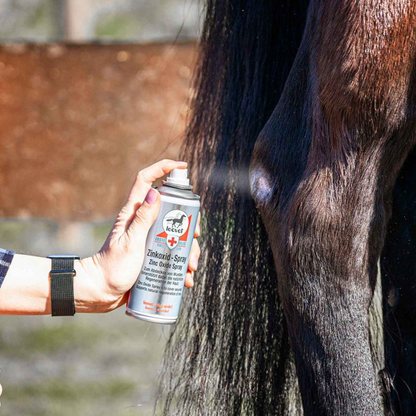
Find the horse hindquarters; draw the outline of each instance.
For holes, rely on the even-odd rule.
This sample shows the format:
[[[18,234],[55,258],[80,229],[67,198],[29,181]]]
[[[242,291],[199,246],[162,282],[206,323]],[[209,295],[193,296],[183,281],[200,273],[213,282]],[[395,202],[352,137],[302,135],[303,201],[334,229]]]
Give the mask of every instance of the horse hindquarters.
[[[380,415],[381,411],[369,343],[368,310],[371,301],[390,208],[389,201],[396,175],[414,141],[412,73],[415,45],[414,21],[415,5],[401,2],[381,2],[382,13],[375,13],[373,5],[366,1],[344,4],[330,0],[314,2],[310,9],[306,32],[283,94],[274,112],[257,141],[251,168],[252,193],[263,218],[270,239],[279,280],[279,292],[283,303],[295,357],[305,415]]]

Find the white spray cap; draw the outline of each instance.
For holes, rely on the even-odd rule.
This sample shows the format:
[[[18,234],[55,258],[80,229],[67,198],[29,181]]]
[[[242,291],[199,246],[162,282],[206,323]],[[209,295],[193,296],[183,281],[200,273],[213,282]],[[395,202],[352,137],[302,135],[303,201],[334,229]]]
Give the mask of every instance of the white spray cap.
[[[172,170],[167,178],[166,183],[169,184],[176,185],[189,186],[190,182],[187,176],[187,169],[176,169]]]

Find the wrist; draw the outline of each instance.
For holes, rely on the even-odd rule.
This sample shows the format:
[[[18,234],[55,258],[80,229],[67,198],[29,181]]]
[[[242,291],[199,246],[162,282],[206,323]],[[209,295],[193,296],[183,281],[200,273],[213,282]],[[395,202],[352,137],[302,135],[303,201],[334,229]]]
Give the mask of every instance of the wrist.
[[[116,299],[109,291],[106,287],[105,282],[104,275],[99,265],[94,257],[88,257],[75,262],[76,275],[74,278],[74,289],[75,309],[77,313],[102,313],[107,312],[115,308]]]

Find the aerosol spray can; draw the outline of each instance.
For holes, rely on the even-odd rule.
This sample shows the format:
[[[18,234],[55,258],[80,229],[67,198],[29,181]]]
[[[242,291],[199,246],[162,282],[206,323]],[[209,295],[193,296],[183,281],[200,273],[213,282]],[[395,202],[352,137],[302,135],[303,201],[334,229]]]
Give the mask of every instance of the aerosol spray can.
[[[188,269],[188,263],[190,251],[194,236],[200,204],[200,197],[192,192],[192,187],[189,182],[186,169],[174,169],[158,190],[161,196],[161,207],[158,216],[147,237],[144,261],[140,274],[130,293],[126,314],[136,318],[155,323],[172,324],[176,322],[181,302],[185,276]]]

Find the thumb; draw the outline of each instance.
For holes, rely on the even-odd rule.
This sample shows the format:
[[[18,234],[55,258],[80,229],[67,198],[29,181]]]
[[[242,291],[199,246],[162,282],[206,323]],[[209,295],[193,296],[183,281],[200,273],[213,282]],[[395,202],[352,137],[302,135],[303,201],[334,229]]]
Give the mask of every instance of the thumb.
[[[160,209],[160,195],[158,191],[152,188],[151,188],[147,194],[145,199],[141,206],[137,210],[133,219],[127,231],[128,236],[134,240],[143,240],[144,244],[148,231],[155,221]]]

